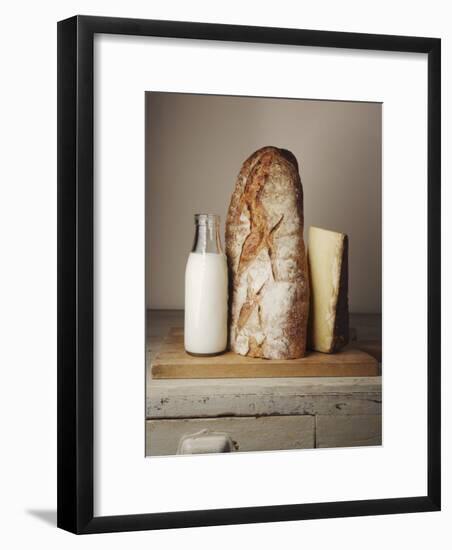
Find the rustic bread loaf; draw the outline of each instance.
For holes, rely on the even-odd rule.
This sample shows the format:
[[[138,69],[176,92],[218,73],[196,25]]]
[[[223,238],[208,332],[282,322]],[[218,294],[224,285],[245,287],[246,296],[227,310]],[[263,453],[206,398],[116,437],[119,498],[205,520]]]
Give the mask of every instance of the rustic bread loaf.
[[[272,359],[300,358],[305,354],[309,305],[309,287],[307,263],[303,238],[303,193],[296,159],[290,151],[273,147],[264,147],[253,154],[242,165],[231,200],[226,221],[226,252],[228,259],[230,290],[230,346],[233,351],[242,355]]]

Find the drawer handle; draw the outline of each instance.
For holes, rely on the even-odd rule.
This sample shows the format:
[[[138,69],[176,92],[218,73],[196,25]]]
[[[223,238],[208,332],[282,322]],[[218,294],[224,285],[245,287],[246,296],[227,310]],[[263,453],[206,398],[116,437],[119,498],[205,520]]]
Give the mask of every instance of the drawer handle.
[[[231,438],[227,433],[221,432],[215,432],[205,429],[193,434],[189,434],[185,435],[180,439],[177,451],[177,455],[186,454],[196,454],[219,453],[231,452],[234,451],[234,444]]]

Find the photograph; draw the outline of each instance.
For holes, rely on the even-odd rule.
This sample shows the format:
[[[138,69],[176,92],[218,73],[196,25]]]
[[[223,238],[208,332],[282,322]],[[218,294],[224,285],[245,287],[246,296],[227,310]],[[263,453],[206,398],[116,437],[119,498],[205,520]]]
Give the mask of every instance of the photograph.
[[[452,518],[452,477],[443,458],[452,445],[450,383],[452,293],[445,288],[452,277],[452,194],[447,185],[452,117],[445,73],[452,56],[452,26],[446,3],[433,0],[421,10],[387,0],[368,11],[354,0],[310,2],[248,0],[239,4],[183,0],[110,2],[102,0],[35,3],[26,0],[4,4],[2,34],[1,128],[5,137],[1,167],[2,280],[2,377],[1,548],[60,550],[121,549],[276,550],[288,541],[320,550],[385,550],[400,540],[411,550],[447,549]]]
[[[253,451],[277,451],[382,445],[382,102],[195,94],[151,91],[145,92],[145,233],[146,357],[145,456],[161,456]]]

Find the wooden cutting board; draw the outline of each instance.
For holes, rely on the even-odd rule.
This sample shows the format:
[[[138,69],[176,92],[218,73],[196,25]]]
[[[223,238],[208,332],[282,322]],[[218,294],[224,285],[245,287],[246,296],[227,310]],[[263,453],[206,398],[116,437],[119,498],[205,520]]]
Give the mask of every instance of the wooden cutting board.
[[[172,328],[164,341],[151,366],[152,377],[156,379],[174,379],[239,378],[308,377],[346,377],[375,376],[379,375],[379,365],[376,359],[364,351],[350,347],[334,354],[327,354],[316,352],[310,352],[304,357],[300,359],[284,360],[270,360],[246,357],[231,352],[227,352],[221,355],[209,357],[198,357],[187,354],[184,349],[183,336],[183,328]]]

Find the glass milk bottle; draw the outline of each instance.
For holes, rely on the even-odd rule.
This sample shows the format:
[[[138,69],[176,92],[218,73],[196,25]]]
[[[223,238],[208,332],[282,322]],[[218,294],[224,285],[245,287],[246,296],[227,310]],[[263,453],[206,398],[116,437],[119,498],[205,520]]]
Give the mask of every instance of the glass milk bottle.
[[[195,237],[193,247],[187,262],[185,276],[185,312],[184,345],[187,352],[194,355],[214,355],[222,353],[226,350],[227,342],[227,329],[228,285],[227,263],[225,255],[222,250],[219,231],[220,217],[212,214],[196,214],[195,219]]]

